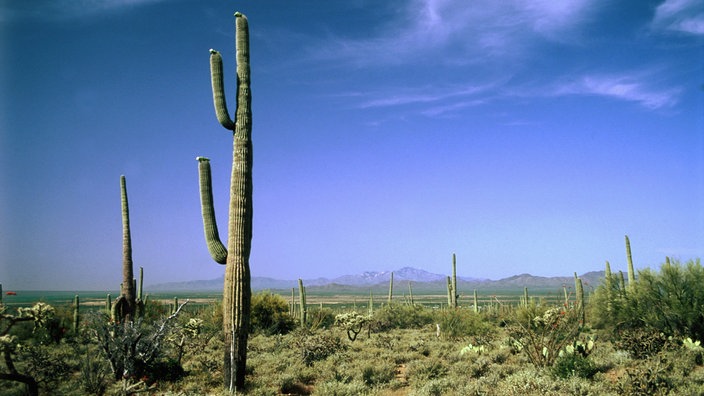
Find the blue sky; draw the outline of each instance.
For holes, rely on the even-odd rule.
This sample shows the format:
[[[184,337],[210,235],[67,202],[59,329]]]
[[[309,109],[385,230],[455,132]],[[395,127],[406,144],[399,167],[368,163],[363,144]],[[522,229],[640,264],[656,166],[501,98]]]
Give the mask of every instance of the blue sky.
[[[211,260],[205,246],[200,215],[196,156],[211,157],[216,209],[223,239],[226,229],[232,137],[214,118],[209,77],[209,48],[223,52],[228,103],[234,104],[234,10],[248,15],[251,33],[254,163],[254,233],[251,266],[253,275],[288,279],[322,277],[411,266],[439,273],[450,272],[452,252],[457,254],[459,275],[496,279],[520,273],[553,276],[601,270],[608,259],[614,270],[625,270],[624,234],[630,236],[636,268],[657,267],[667,255],[684,260],[704,255],[704,4],[695,0],[635,1],[578,0],[569,2],[537,1],[287,1],[251,2],[177,0],[0,1],[0,281],[6,289],[100,290],[117,288],[121,279],[120,174],[127,177],[135,267],[145,267],[145,284],[219,277],[225,269]]]

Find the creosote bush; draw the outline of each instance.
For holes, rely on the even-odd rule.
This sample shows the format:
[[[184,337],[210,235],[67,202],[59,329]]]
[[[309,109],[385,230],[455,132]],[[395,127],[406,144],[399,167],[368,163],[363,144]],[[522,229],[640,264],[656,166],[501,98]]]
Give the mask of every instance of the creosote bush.
[[[252,295],[251,306],[250,331],[255,334],[260,333],[265,335],[282,334],[286,334],[295,328],[296,322],[289,314],[289,306],[287,301],[282,296],[266,291]]]
[[[420,328],[433,322],[432,313],[427,309],[419,305],[404,305],[392,303],[385,305],[380,309],[375,310],[372,318],[374,331],[386,331],[392,329],[405,329]]]
[[[479,314],[467,309],[458,308],[440,311],[436,315],[436,322],[440,327],[440,332],[441,336],[447,339],[456,340],[471,337],[477,340],[486,340],[492,331],[492,326]]]

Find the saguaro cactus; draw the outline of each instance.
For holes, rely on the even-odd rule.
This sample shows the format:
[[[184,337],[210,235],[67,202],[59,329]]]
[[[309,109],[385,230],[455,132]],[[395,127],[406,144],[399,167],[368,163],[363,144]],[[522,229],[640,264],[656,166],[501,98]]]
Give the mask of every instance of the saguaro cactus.
[[[630,241],[628,236],[626,234],[625,239],[626,249],[628,268],[628,289],[633,288],[635,280],[635,275],[633,263],[632,259]]]
[[[453,252],[452,259],[452,285],[451,304],[453,308],[457,308],[458,304],[457,300],[459,295],[458,294],[457,287],[456,264],[456,256]]]
[[[446,278],[447,284],[447,294],[448,304],[448,308],[451,308],[453,304],[453,299],[452,297],[454,294],[451,280],[451,276],[447,276]]]
[[[474,312],[477,313],[479,312],[478,300],[478,296],[477,291],[478,290],[474,289],[473,294],[473,300],[474,308]]]
[[[306,328],[307,314],[306,292],[302,279],[298,278],[299,291],[299,295],[300,313],[301,311],[300,320],[300,324],[302,328]]]
[[[585,313],[584,296],[583,285],[582,281],[578,276],[576,272],[574,274],[575,283],[576,303],[576,308],[578,309],[578,313],[580,320],[580,326],[585,326]]]
[[[373,296],[371,288],[370,290],[369,299],[368,314],[370,317],[373,316],[374,309],[373,308],[374,303],[373,302]]]
[[[123,281],[121,287],[121,295],[116,300],[112,308],[114,320],[126,323],[134,319],[136,304],[136,298],[132,256],[131,233],[129,219],[129,209],[126,185],[126,179],[123,174],[120,178],[123,233],[123,264],[122,269]]]
[[[235,120],[230,119],[225,100],[223,77],[222,58],[219,52],[211,50],[210,63],[213,98],[216,116],[220,124],[228,130],[233,131],[233,158],[231,178],[227,249],[219,240],[212,201],[212,192],[209,159],[198,156],[202,211],[206,241],[210,254],[216,262],[226,265],[225,272],[223,303],[223,326],[225,337],[224,370],[224,384],[231,392],[244,389],[247,344],[250,322],[251,296],[249,258],[251,249],[252,229],[252,151],[251,134],[252,130],[248,25],[247,17],[240,13],[235,13],[236,26],[237,96]]]
[[[388,298],[388,304],[390,304],[392,303],[393,293],[393,281],[394,275],[393,277],[393,272],[391,272],[389,285]]]
[[[75,295],[74,300],[74,304],[73,321],[72,326],[74,334],[78,332],[80,320],[80,314],[79,309],[80,311],[79,295]]]

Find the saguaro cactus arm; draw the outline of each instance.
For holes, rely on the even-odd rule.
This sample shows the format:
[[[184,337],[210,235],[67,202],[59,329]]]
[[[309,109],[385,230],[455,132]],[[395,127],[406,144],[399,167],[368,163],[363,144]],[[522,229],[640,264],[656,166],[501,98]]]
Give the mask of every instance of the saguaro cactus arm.
[[[229,130],[235,130],[235,122],[231,119],[227,108],[224,90],[224,81],[223,74],[222,57],[220,53],[214,49],[210,49],[210,59],[211,81],[214,105],[217,119],[223,127]]]
[[[204,157],[196,157],[199,162],[199,180],[200,188],[201,208],[204,228],[204,232],[209,253],[216,262],[220,264],[226,264],[227,258],[227,250],[221,241],[219,235],[214,210],[212,188],[211,171],[209,159]]]

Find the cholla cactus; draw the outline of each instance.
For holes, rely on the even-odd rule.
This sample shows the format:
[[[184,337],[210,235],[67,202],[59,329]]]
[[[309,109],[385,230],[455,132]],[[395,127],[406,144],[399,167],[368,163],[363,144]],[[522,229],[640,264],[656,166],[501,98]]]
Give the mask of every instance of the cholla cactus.
[[[479,355],[480,355],[486,351],[486,348],[482,345],[473,345],[471,343],[461,349],[460,352],[460,356],[464,355],[468,353],[473,353]]]
[[[365,325],[369,322],[369,316],[364,316],[356,312],[350,312],[336,315],[335,320],[335,324],[340,327],[347,332],[348,337],[350,341],[355,341],[357,336],[361,331]]]
[[[17,348],[18,342],[17,337],[13,335],[6,334],[0,337],[0,353],[13,353]]]
[[[51,306],[47,304],[42,302],[37,302],[33,307],[29,308],[18,308],[18,318],[31,318],[34,322],[35,327],[43,327],[47,325],[50,320],[54,317],[55,313],[55,309]]]

